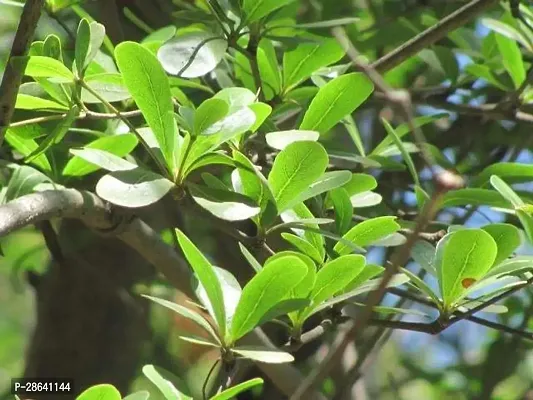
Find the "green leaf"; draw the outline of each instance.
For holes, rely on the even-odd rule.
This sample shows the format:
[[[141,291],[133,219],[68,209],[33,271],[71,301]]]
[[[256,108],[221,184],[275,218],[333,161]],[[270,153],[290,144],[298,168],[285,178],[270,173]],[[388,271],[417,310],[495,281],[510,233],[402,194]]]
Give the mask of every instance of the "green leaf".
[[[403,159],[407,166],[411,174],[416,185],[420,186],[419,178],[414,164],[410,154],[405,148],[401,140],[396,133],[394,129],[389,123],[389,122],[382,118],[382,122],[388,134],[392,139],[398,148],[401,154]]]
[[[527,237],[529,241],[529,243],[533,243],[533,219],[530,214],[520,209],[518,209],[517,211],[516,209],[516,214],[520,221],[523,227]]]
[[[437,277],[437,272],[434,265],[434,258],[436,250],[434,246],[428,242],[423,240],[418,240],[413,246],[411,250],[411,255],[414,261],[418,263],[423,269],[433,276]]]
[[[495,175],[492,175],[490,179],[491,184],[507,201],[511,203],[513,207],[517,209],[525,205],[524,201],[518,196],[510,186],[505,183],[502,179]]]
[[[22,126],[23,127],[15,127],[7,129],[5,137],[7,143],[11,146],[23,156],[27,157],[38,149],[37,143],[31,138],[27,138],[22,134],[26,127]],[[31,163],[47,173],[52,173],[52,168],[48,159],[45,154],[41,154],[41,155],[31,160]],[[39,129],[35,132],[40,132],[40,127]]]
[[[74,77],[72,73],[64,64],[57,60],[49,57],[39,56],[28,56],[25,72],[25,75],[40,78],[59,78],[66,82],[70,82],[74,80]]]
[[[485,225],[482,229],[491,235],[497,245],[497,255],[495,260],[493,266],[497,265],[508,258],[514,252],[521,242],[519,230],[514,225],[503,223]]]
[[[292,256],[287,256],[279,258],[265,266],[261,271],[256,274],[244,288],[233,319],[229,341],[234,342],[255,328],[262,319],[264,315],[286,296],[304,277],[308,269],[306,265],[300,258]]]
[[[188,394],[184,394],[183,391],[189,393],[189,389],[186,388],[185,383],[181,382],[181,380],[162,368],[151,365],[145,365],[142,369],[143,374],[157,387],[166,400],[193,400],[193,397]],[[175,384],[176,382],[179,387],[179,391]]]
[[[137,165],[123,159],[107,151],[103,150],[88,148],[83,149],[71,149],[70,152],[79,159],[111,172],[132,170],[139,167]]]
[[[485,276],[483,280],[487,280],[490,278],[498,278],[505,275],[516,275],[533,269],[533,258],[530,256],[518,256],[505,260],[498,265],[494,266]]]
[[[208,321],[199,313],[175,303],[162,299],[146,295],[141,295],[144,297],[175,312],[181,316],[190,320],[197,324],[200,327],[211,335],[214,340],[218,343],[220,343],[220,340]]]
[[[289,130],[287,131],[279,131],[267,133],[265,137],[268,145],[273,148],[279,150],[283,150],[289,145],[295,142],[304,141],[312,141],[316,142],[320,135],[317,131],[294,130]]]
[[[328,164],[328,157],[324,147],[315,142],[296,142],[291,144],[279,153],[275,159],[272,169],[269,175],[268,180],[278,208],[278,213],[288,209],[288,205],[324,173]]]
[[[120,74],[114,73],[98,73],[100,74],[89,75],[84,78],[85,83],[100,96],[109,102],[115,102],[127,100],[131,98],[131,95],[124,83],[124,82]],[[97,98],[86,89],[82,87],[81,98],[84,103],[100,104],[101,100]]]
[[[138,43],[130,42],[123,42],[116,47],[115,56],[125,84],[154,134],[159,144],[168,166],[173,166],[175,141],[177,136],[177,127],[174,117],[174,110],[170,88],[166,74],[158,61],[153,54]]]
[[[374,206],[381,203],[382,199],[382,196],[378,194],[371,191],[355,194],[349,198],[353,208],[361,208]]]
[[[496,175],[501,178],[505,178],[506,181],[511,183],[526,182],[533,180],[533,165],[509,162],[498,163],[492,164],[485,168],[482,172],[475,176],[471,183],[471,186],[481,187],[488,182],[492,175]]]
[[[356,246],[363,247],[367,246],[376,241],[399,230],[401,226],[395,221],[396,217],[388,216],[384,216],[367,220],[360,223],[355,226],[342,237],[344,239],[355,244]],[[337,254],[342,255],[351,253],[352,249],[342,242],[339,242],[335,245],[334,250]]]
[[[237,172],[239,177],[235,177],[232,173],[232,179],[235,190],[241,192],[255,201],[259,206],[261,210],[259,216],[254,219],[259,226],[268,226],[274,220],[278,213],[277,212],[274,196],[271,191],[267,181],[261,173],[257,169],[250,160],[241,153],[235,150],[233,156],[238,164]]]
[[[133,134],[122,134],[120,135],[106,136],[97,139],[87,144],[84,149],[80,150],[71,149],[70,152],[73,154],[78,151],[84,151],[87,155],[87,150],[91,151],[96,150],[107,152],[103,156],[110,154],[120,158],[125,163],[129,163],[121,158],[130,153],[138,144],[138,138]],[[96,162],[92,162],[89,160],[82,156],[76,156],[69,160],[62,172],[62,176],[71,176],[79,177],[84,176],[98,170],[97,166],[102,164]],[[115,168],[105,168],[106,170],[113,171],[118,170]],[[135,169],[136,165],[130,163]]]
[[[284,363],[288,363],[294,361],[294,357],[290,353],[274,350],[268,348],[258,347],[248,347],[240,347],[230,349],[234,353],[249,359],[263,363],[277,364]]]
[[[263,385],[264,381],[260,378],[256,378],[240,383],[228,389],[227,389],[211,398],[210,400],[230,400],[235,398],[239,394],[254,387],[258,386]]]
[[[485,65],[475,64],[470,64],[465,67],[465,72],[477,78],[481,78],[489,83],[493,86],[499,89],[504,91],[508,91],[512,90],[500,77],[495,75],[493,70],[489,66]]]
[[[122,398],[120,393],[113,385],[107,384],[100,384],[91,387],[87,389],[78,396],[75,400],[121,400]]]
[[[246,16],[244,20],[247,24],[249,24],[258,20],[276,10],[295,1],[296,0],[243,0],[242,9]]]
[[[468,205],[485,205],[495,207],[501,207],[505,208],[509,205],[503,196],[499,193],[493,190],[470,188],[463,189],[453,190],[444,194],[442,200],[438,205],[438,209]]]
[[[305,239],[304,239],[299,236],[293,234],[287,233],[282,233],[281,237],[290,243],[299,250],[303,253],[309,256],[317,262],[322,264],[323,258],[317,248],[315,247]]]
[[[136,392],[131,394],[123,398],[123,400],[148,400],[150,396],[150,393],[147,391],[138,391]]]
[[[400,268],[401,272],[406,275],[409,279],[409,283],[416,288],[423,294],[430,298],[436,305],[440,305],[442,303],[438,297],[427,283],[417,275],[411,272],[405,268]]]
[[[344,55],[344,51],[335,38],[312,37],[317,39],[318,43],[303,43],[299,45],[293,50],[284,52],[283,57],[283,85],[286,91],[308,78],[315,72],[321,68],[339,61]]]
[[[104,40],[105,36],[105,27],[102,25],[94,21],[90,23],[87,19],[83,18],[79,22],[76,38],[75,55],[76,67],[80,75],[83,76],[83,72],[96,55]]]
[[[316,275],[315,284],[309,296],[311,301],[311,304],[308,310],[309,311],[336,294],[340,292],[361,273],[365,265],[365,257],[361,255],[344,255],[327,263],[320,269]]]
[[[130,170],[114,171],[102,177],[98,182],[96,186],[96,191],[99,196],[112,203],[121,206],[131,208],[143,207],[155,203],[165,196],[174,186],[173,182],[156,173],[140,168],[136,168]]]
[[[249,252],[247,248],[241,243],[239,241],[239,247],[241,251],[241,252],[250,265],[256,271],[254,272],[259,272],[262,268],[262,266],[253,255],[253,254]]]
[[[265,266],[279,258],[288,256],[292,256],[300,258],[307,266],[307,272],[302,280],[292,289],[290,297],[293,299],[298,299],[307,298],[310,292],[313,288],[315,283],[316,275],[316,265],[314,261],[308,256],[304,254],[298,252],[290,251],[281,251],[270,257],[269,257],[265,263]]]
[[[219,218],[230,221],[236,221],[249,219],[259,214],[261,209],[257,206],[253,200],[248,197],[238,193],[227,190],[223,190],[200,186],[189,183],[188,187],[195,202],[208,211]]]
[[[223,38],[210,32],[194,31],[176,37],[163,44],[158,51],[157,56],[166,72],[170,74],[185,78],[194,78],[203,76],[214,70],[225,54],[228,44]]]
[[[326,235],[325,231],[320,231],[317,224],[312,225],[310,224],[306,224],[304,229],[293,229],[293,232],[303,238],[308,242],[316,249],[319,256],[319,264],[323,261],[325,254],[325,242],[324,238]],[[286,223],[291,222],[305,220],[309,220],[315,218],[314,216],[304,203],[299,203],[294,207],[280,214],[281,219]]]
[[[522,55],[519,46],[515,41],[497,33],[495,35],[496,41],[501,57],[504,66],[514,83],[515,89],[518,89],[522,84],[526,78],[526,70],[522,59]]]
[[[351,177],[351,171],[331,171],[325,173],[318,179],[310,185],[308,189],[304,190],[298,197],[287,204],[287,208],[291,208],[311,198],[336,188],[338,188],[350,181]]]
[[[336,229],[337,233],[342,236],[348,231],[352,222],[353,208],[346,190],[343,188],[335,188],[329,192],[329,198],[332,202],[335,215]]]
[[[308,23],[299,23],[293,26],[300,28],[309,29],[317,29],[333,27],[353,24],[360,20],[359,18],[349,17],[344,17],[346,18],[341,18]]]
[[[5,203],[31,193],[38,184],[51,181],[47,176],[33,168],[28,166],[17,166],[10,179],[3,199]]]
[[[437,265],[437,269],[441,293],[445,306],[450,307],[466,290],[471,284],[470,280],[477,281],[485,275],[493,264],[496,258],[498,249],[496,243],[490,234],[480,229],[464,229],[452,233],[449,238],[443,249],[441,265]]]
[[[187,259],[203,287],[207,295],[209,302],[205,305],[210,313],[216,321],[218,326],[221,338],[224,338],[226,330],[226,319],[224,301],[221,285],[213,267],[210,263],[199,250],[180,230],[176,229],[179,244]]]
[[[366,156],[366,152],[356,123],[352,115],[348,115],[343,119],[343,123],[350,136],[361,156],[364,157]]]
[[[233,112],[243,107],[246,107],[254,103],[256,99],[256,94],[249,90],[245,88],[237,87],[228,87],[230,88],[225,88],[215,94],[213,98],[222,100],[226,102],[229,106],[229,111]]]
[[[277,58],[276,52],[272,42],[265,38],[261,38],[257,51],[257,62],[260,74],[262,85],[266,100],[269,100],[281,92],[281,73]]]
[[[350,181],[343,186],[349,196],[353,196],[357,194],[362,193],[373,190],[377,187],[377,182],[375,178],[371,175],[360,173],[353,173]]]
[[[358,107],[369,97],[373,90],[373,86],[369,79],[362,73],[352,73],[340,76],[332,80],[320,88],[317,94],[313,99],[303,118],[300,129],[305,130],[314,130],[323,133],[327,132],[346,116],[350,114]]]
[[[35,159],[43,154],[51,147],[61,142],[67,133],[69,129],[74,122],[76,118],[79,114],[79,110],[78,106],[73,106],[67,113],[64,119],[59,122],[55,127],[51,133],[40,143],[37,149],[27,156],[25,162],[31,162]]]
[[[229,111],[229,104],[224,100],[216,98],[210,98],[202,103],[195,112],[194,117],[194,135],[199,135],[204,133],[211,126],[225,117]]]
[[[343,290],[346,293],[352,291],[365,283],[371,279],[377,276],[382,274],[385,269],[380,266],[372,264],[367,264],[363,269]]]
[[[253,125],[248,130],[252,132],[255,132],[261,127],[272,111],[272,107],[267,104],[259,102],[255,102],[247,107],[254,112],[255,116],[255,121]]]
[[[35,97],[30,95],[19,93],[16,98],[15,109],[34,110],[38,110],[42,109],[51,110],[65,111],[69,109],[69,107],[51,100],[44,99],[39,97]]]

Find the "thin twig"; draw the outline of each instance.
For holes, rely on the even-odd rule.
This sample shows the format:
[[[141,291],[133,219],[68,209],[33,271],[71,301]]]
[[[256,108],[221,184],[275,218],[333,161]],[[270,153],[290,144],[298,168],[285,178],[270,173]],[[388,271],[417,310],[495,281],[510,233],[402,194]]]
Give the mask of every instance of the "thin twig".
[[[85,112],[81,112],[76,118],[76,120],[99,120],[118,119],[129,118],[138,116],[142,115],[141,110],[131,110],[133,111],[120,112],[120,117],[113,113],[101,113],[90,111]],[[9,128],[13,128],[52,121],[65,119],[67,115],[66,113],[62,114],[56,114],[54,115],[37,117],[25,120],[14,122],[9,125]]]
[[[474,0],[453,12],[438,22],[433,26],[425,30],[394,50],[372,63],[372,67],[381,73],[388,71],[419,52],[435,43],[446,36],[449,33],[462,26],[474,17],[490,7],[498,3],[498,0]]]
[[[25,56],[27,53],[34,35],[37,24],[44,4],[44,0],[26,0],[7,63],[0,86],[0,146],[2,145],[7,128],[11,121],[14,111],[15,103],[25,70],[26,64],[24,63],[16,64],[12,62],[15,57]]]

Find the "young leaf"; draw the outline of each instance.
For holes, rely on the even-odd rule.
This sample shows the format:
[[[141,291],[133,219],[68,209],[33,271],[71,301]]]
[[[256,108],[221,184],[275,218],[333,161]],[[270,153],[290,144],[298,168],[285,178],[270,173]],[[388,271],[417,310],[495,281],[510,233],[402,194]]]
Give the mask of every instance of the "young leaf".
[[[26,138],[20,134],[22,127],[16,127],[7,129],[5,137],[7,143],[20,153],[22,156],[27,157],[38,149],[37,143],[31,138]],[[52,169],[51,165],[48,159],[44,153],[34,159],[30,162],[47,173],[51,173]]]
[[[325,240],[324,238],[326,235],[325,231],[320,231],[318,224],[308,224],[298,229],[291,229],[298,235],[314,246],[317,251],[320,258],[320,264],[325,257]],[[286,223],[295,221],[310,220],[314,218],[314,216],[304,203],[299,203],[294,207],[280,214],[281,219]]]
[[[414,261],[418,263],[420,266],[422,268],[430,274],[436,277],[437,276],[437,272],[434,265],[434,258],[436,250],[435,247],[428,242],[423,240],[418,240],[413,246],[411,250],[411,255]]]
[[[244,0],[242,4],[242,9],[246,16],[244,20],[249,24],[256,21],[269,14],[277,9],[289,4],[296,0]]]
[[[302,192],[294,199],[286,205],[287,208],[291,208],[311,198],[339,187],[351,180],[351,171],[331,171],[325,173],[308,187],[307,189]]]
[[[286,148],[289,144],[300,141],[317,141],[320,135],[317,131],[294,130],[289,130],[287,131],[279,131],[267,133],[265,137],[268,145],[273,148],[278,150],[282,150]]]
[[[137,168],[138,166],[115,155],[109,152],[108,151],[90,148],[86,148],[84,149],[71,149],[70,153],[79,158],[79,160],[83,160],[96,166],[112,172],[115,171],[122,171],[131,170]]]
[[[92,386],[80,394],[75,400],[121,400],[122,397],[120,393],[113,385],[107,384],[101,384]]]
[[[350,201],[353,208],[361,208],[374,206],[382,202],[382,197],[380,194],[370,191],[366,192],[360,193],[350,196]]]
[[[493,164],[492,164],[485,168],[472,180],[471,184],[472,186],[481,187],[488,182],[492,175],[496,175],[501,178],[505,178],[507,182],[513,183],[516,182],[529,182],[533,177],[533,165],[510,162],[502,162]]]
[[[202,315],[197,312],[190,309],[169,301],[162,299],[146,295],[141,295],[144,297],[175,312],[181,316],[190,320],[195,323],[204,330],[209,333],[216,342],[220,343],[220,340],[215,332],[209,323]]]
[[[160,175],[150,171],[140,168],[118,171],[112,172],[102,177],[96,185],[96,191],[99,196],[112,203],[118,205],[131,208],[143,207],[154,203],[158,201],[162,198],[174,187],[174,183]]]
[[[189,390],[181,380],[169,372],[159,367],[156,367],[152,365],[145,365],[142,369],[143,374],[157,387],[166,400],[193,400],[193,397],[189,395]],[[178,383],[179,389],[174,385]],[[185,391],[187,394],[183,393]]]
[[[225,54],[228,44],[226,40],[209,32],[194,31],[173,38],[161,46],[157,53],[157,57],[167,73],[185,78],[194,78],[202,76],[214,70]]]
[[[239,355],[252,360],[264,363],[269,363],[273,364],[286,363],[294,361],[294,357],[290,353],[274,350],[268,348],[244,347],[231,348],[232,352]]]
[[[514,252],[521,242],[519,230],[514,225],[503,223],[496,224],[492,224],[482,227],[482,229],[491,235],[497,245],[497,255],[495,260],[493,266],[497,265],[508,258]]]
[[[195,185],[191,183],[187,185],[195,202],[208,211],[219,218],[230,221],[236,221],[249,219],[259,214],[260,208],[249,197],[227,190],[213,189],[208,187]]]
[[[57,103],[54,101],[20,93],[16,97],[15,109],[36,110],[44,109],[45,110],[67,111],[69,107],[65,105]]]
[[[174,161],[174,144],[177,133],[177,128],[174,116],[174,109],[168,79],[160,64],[153,54],[138,43],[130,42],[123,42],[116,47],[115,56],[125,84],[154,134],[159,144],[168,166],[172,166]]]
[[[224,338],[226,330],[226,319],[224,301],[221,285],[213,267],[210,263],[199,250],[180,230],[176,229],[179,244],[188,261],[206,292],[209,303],[205,304],[211,314],[215,319],[220,333],[220,337]]]
[[[336,229],[337,233],[342,236],[348,231],[352,222],[353,210],[352,204],[346,190],[343,188],[335,188],[329,192],[329,198],[331,201],[335,215]]]
[[[272,169],[269,175],[268,180],[278,208],[278,212],[282,212],[288,208],[288,204],[297,197],[325,172],[328,162],[328,157],[324,147],[315,142],[305,141],[292,143],[279,153],[275,159]]]
[[[351,113],[369,97],[373,90],[373,86],[370,80],[362,73],[351,73],[335,78],[319,89],[318,93],[313,99],[303,118],[300,129],[305,130],[313,130],[323,133],[328,131],[347,115]]]
[[[513,81],[516,90],[522,85],[522,84],[526,78],[526,71],[519,46],[515,41],[497,33],[495,35],[497,46],[501,55],[501,59],[506,69]]]
[[[453,190],[444,194],[442,200],[438,205],[439,209],[444,208],[471,205],[485,205],[495,207],[505,208],[509,206],[508,203],[502,195],[496,191],[486,189],[467,188],[463,189]]]
[[[488,233],[480,229],[464,229],[452,233],[449,238],[443,249],[442,258],[442,263],[438,271],[438,275],[441,292],[445,306],[449,307],[457,300],[470,285],[466,285],[467,280],[472,280],[477,281],[485,275],[493,264],[496,258],[498,249],[495,241]]]
[[[256,378],[240,383],[228,389],[227,389],[211,398],[210,400],[230,400],[235,398],[239,394],[254,387],[262,385],[264,383],[263,379],[259,378]]]
[[[195,112],[194,117],[194,135],[199,135],[201,134],[214,124],[225,117],[229,111],[229,106],[227,102],[221,99],[215,98],[210,98],[202,103]]]
[[[341,291],[362,272],[365,265],[365,257],[361,255],[346,255],[340,257],[325,264],[318,272],[316,276],[315,284],[309,296],[311,301],[311,308],[313,308]]]
[[[35,187],[39,184],[45,182],[49,182],[50,180],[47,176],[31,167],[22,165],[24,166],[17,166],[8,183],[6,191],[3,197],[4,202],[8,202],[19,197],[32,193]]]
[[[510,186],[505,183],[502,179],[495,175],[492,175],[490,179],[491,184],[504,198],[512,204],[514,208],[518,208],[523,207],[525,203],[514,191]]]
[[[74,122],[79,113],[79,109],[78,106],[73,106],[67,113],[64,119],[58,123],[49,135],[39,144],[38,148],[29,155],[27,157],[25,161],[27,162],[31,162],[38,157],[45,153],[50,147],[61,142],[67,133],[70,127]]]
[[[306,240],[296,235],[288,233],[281,233],[281,237],[290,243],[299,250],[303,253],[309,256],[314,260],[319,263],[323,263],[323,258],[317,249],[310,243]]]
[[[254,277],[244,288],[232,322],[229,342],[234,342],[256,327],[266,313],[271,309],[293,289],[304,277],[308,269],[306,265],[300,258],[292,256],[287,256],[278,258],[267,265],[258,273]]]
[[[40,77],[47,78],[59,78],[65,82],[69,82],[73,81],[74,77],[72,73],[64,64],[57,60],[49,57],[39,56],[28,56],[25,72],[25,75],[40,78]]]
[[[140,391],[133,393],[123,398],[123,400],[148,400],[150,396],[150,393],[147,391]]]
[[[85,146],[85,149],[92,149],[103,150],[118,157],[123,157],[131,152],[138,145],[138,138],[133,134],[123,134],[119,135],[107,136],[96,139]],[[79,177],[84,176],[97,170],[98,168],[92,163],[85,160],[81,157],[72,157],[66,165],[62,173],[63,176],[74,176]],[[72,149],[71,152],[76,150]]]
[[[392,139],[398,148],[401,154],[403,159],[407,166],[411,174],[416,185],[420,186],[419,178],[417,172],[410,154],[405,148],[401,140],[396,133],[393,127],[389,123],[389,122],[382,118],[382,122],[388,134]]]
[[[229,106],[229,111],[233,112],[243,107],[246,107],[250,105],[255,102],[257,96],[251,91],[245,88],[237,87],[228,87],[230,88],[225,88],[215,94],[213,98],[222,100],[226,102]]]
[[[371,175],[360,173],[353,173],[350,181],[343,186],[349,196],[352,196],[361,193],[367,192],[372,190],[377,187],[377,182],[375,178]]]
[[[100,74],[89,75],[84,78],[85,83],[100,96],[109,102],[115,102],[127,100],[131,98],[131,95],[124,83],[121,75],[117,73],[98,73]],[[96,97],[86,89],[82,87],[81,98],[84,103],[89,103],[100,104],[101,100]]]
[[[307,298],[310,292],[313,288],[315,283],[316,275],[316,265],[314,261],[308,256],[304,254],[292,251],[282,251],[270,257],[269,257],[265,263],[265,266],[279,258],[287,256],[292,256],[300,258],[306,265],[308,269],[303,279],[292,289],[290,298],[294,299],[298,299]]]
[[[76,68],[80,76],[84,76],[84,71],[89,64],[95,57],[105,38],[105,27],[102,25],[94,21],[90,23],[87,19],[82,18],[79,23],[76,37],[75,54]]]
[[[283,56],[283,72],[284,76],[283,85],[286,91],[308,78],[316,71],[325,66],[335,63],[343,57],[344,51],[336,39],[319,37],[311,37],[317,39],[318,43],[303,43],[299,45],[293,50],[285,52]]]
[[[252,254],[248,250],[243,244],[239,242],[239,247],[241,251],[241,252],[246,259],[250,265],[254,269],[256,273],[260,271],[263,267],[262,266]]]
[[[277,215],[277,211],[274,196],[271,191],[267,181],[261,173],[253,164],[252,162],[241,153],[235,150],[233,156],[238,165],[236,172],[239,177],[235,177],[232,173],[232,182],[235,190],[241,192],[255,201],[259,206],[261,211],[259,216],[254,219],[259,226],[266,226],[270,225]]]
[[[366,220],[360,223],[355,226],[343,236],[343,239],[351,242],[360,247],[365,247],[378,240],[399,230],[401,226],[395,222],[396,217],[386,216]],[[335,245],[334,250],[337,254],[342,255],[351,253],[351,249],[343,242],[339,242]]]

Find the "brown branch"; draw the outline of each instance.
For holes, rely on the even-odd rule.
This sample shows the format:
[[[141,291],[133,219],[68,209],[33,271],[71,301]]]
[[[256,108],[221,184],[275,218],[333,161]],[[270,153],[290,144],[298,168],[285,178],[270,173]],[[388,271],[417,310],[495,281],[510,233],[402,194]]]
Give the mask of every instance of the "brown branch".
[[[418,34],[410,40],[371,64],[373,68],[382,73],[388,71],[397,66],[407,59],[415,55],[420,51],[430,46],[446,36],[449,33],[460,27],[477,15],[492,6],[499,2],[497,0],[474,0],[453,12],[431,27]]]
[[[19,88],[21,84],[25,67],[24,63],[16,65],[12,62],[13,58],[26,55],[30,46],[44,4],[44,0],[26,0],[24,6],[4,73],[0,87],[0,146],[2,145],[6,129],[9,125],[14,112],[15,103]]]

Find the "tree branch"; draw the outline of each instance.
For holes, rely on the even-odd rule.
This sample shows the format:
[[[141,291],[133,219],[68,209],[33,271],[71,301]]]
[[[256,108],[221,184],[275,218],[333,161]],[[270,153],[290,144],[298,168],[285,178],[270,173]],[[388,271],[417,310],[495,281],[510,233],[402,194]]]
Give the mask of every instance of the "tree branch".
[[[72,189],[45,191],[27,195],[16,199],[0,207],[0,238],[28,225],[54,218],[71,218],[81,220],[89,227],[105,235],[114,235],[135,250],[149,262],[178,290],[194,299],[195,295],[191,285],[191,270],[185,260],[170,246],[161,239],[159,234],[143,221],[137,217],[127,218],[91,192]],[[303,378],[299,371],[291,365],[276,365],[257,363],[258,366],[286,396],[290,396],[294,391]],[[261,329],[257,329],[242,341],[248,344],[265,346],[275,348]],[[310,394],[310,399],[325,400],[318,391]]]
[[[473,0],[441,20],[433,26],[425,30],[394,50],[393,50],[370,65],[379,72],[383,73],[397,66],[407,59],[433,44],[444,37],[449,33],[462,26],[475,16],[491,6],[496,4],[499,0]]]
[[[0,146],[2,145],[6,129],[9,125],[14,112],[15,102],[24,72],[25,64],[15,66],[12,62],[13,58],[26,55],[31,43],[44,4],[44,0],[26,0],[7,63],[2,80],[0,84]]]

